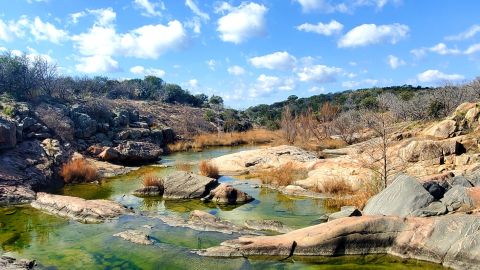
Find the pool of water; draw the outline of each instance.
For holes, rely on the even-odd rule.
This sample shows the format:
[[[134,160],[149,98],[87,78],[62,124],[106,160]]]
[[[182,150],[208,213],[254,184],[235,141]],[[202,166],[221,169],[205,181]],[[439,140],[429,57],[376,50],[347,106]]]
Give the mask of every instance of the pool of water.
[[[257,257],[246,259],[205,258],[192,253],[192,250],[214,246],[224,241],[239,236],[210,232],[201,232],[185,228],[171,227],[156,218],[162,215],[186,217],[194,209],[206,211],[240,225],[247,219],[271,219],[278,220],[293,228],[305,227],[314,223],[320,216],[329,211],[323,207],[323,200],[298,197],[287,196],[272,190],[256,187],[257,180],[245,180],[228,177],[222,177],[219,181],[232,183],[255,198],[253,202],[239,206],[220,206],[195,200],[172,201],[159,199],[146,199],[134,197],[131,192],[141,186],[140,179],[143,174],[152,173],[162,176],[171,172],[175,168],[162,168],[147,166],[123,176],[105,179],[99,184],[90,184],[68,185],[57,193],[91,199],[111,199],[134,208],[143,215],[129,215],[101,224],[84,224],[47,214],[27,206],[8,207],[0,208],[0,249],[12,256],[37,259],[43,269],[353,269],[443,269],[438,265],[411,260],[404,260],[390,256],[346,256],[334,258],[310,257],[295,257],[284,260],[280,258]],[[251,148],[243,147],[213,149],[197,153],[187,152],[170,155],[164,159],[164,163],[185,162],[197,163],[201,160]],[[151,235],[156,242],[151,246],[137,245],[112,236],[124,230],[142,228],[147,225],[151,227]]]

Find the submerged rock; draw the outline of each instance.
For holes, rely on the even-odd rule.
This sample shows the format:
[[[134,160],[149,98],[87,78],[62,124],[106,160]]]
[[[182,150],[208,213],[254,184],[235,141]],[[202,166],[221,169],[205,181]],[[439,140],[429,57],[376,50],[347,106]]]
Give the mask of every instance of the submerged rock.
[[[273,256],[324,256],[357,255],[386,253],[406,258],[419,259],[443,264],[444,266],[456,269],[477,269],[480,264],[480,247],[477,240],[480,235],[480,216],[476,215],[456,214],[433,218],[406,218],[390,216],[368,216],[344,218],[321,224],[297,230],[282,235],[250,237],[244,236],[234,240],[225,241],[219,246],[197,252],[201,255],[220,257]]]
[[[35,269],[36,264],[35,260],[17,259],[9,256],[3,255],[1,256],[0,257],[0,269],[5,270],[20,270]]]
[[[209,195],[201,199],[207,201],[212,201],[216,203],[227,204],[236,204],[247,203],[253,200],[251,196],[246,193],[235,188],[231,185],[226,184],[222,183],[212,190],[211,190]]]
[[[169,199],[183,199],[202,198],[206,196],[210,191],[218,185],[218,183],[216,179],[181,171],[177,172],[174,172],[163,179],[164,185],[164,190],[163,197]]]
[[[128,230],[115,234],[114,235],[114,236],[119,237],[127,241],[129,241],[136,244],[147,245],[151,245],[154,243],[153,242],[148,234],[140,230]]]
[[[136,196],[139,197],[153,197],[162,196],[164,191],[163,188],[162,188],[158,186],[148,186],[136,190],[132,193]]]
[[[32,207],[46,211],[59,216],[70,218],[74,220],[86,223],[97,223],[129,213],[128,209],[120,204],[112,201],[104,200],[86,200],[81,198],[68,196],[55,195],[39,192],[35,201],[31,203]]]
[[[417,210],[427,206],[434,201],[434,197],[414,178],[406,175],[399,175],[389,186],[378,194],[371,198],[367,203],[363,210],[364,215],[388,215],[405,217]]]

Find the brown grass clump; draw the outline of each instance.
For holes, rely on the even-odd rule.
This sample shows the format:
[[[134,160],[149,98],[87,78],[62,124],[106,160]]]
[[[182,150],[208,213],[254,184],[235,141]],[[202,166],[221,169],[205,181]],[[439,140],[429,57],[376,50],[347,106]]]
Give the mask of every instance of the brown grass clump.
[[[142,183],[144,187],[149,187],[156,186],[160,188],[162,188],[164,187],[164,183],[162,179],[157,176],[153,174],[147,174],[142,177]]]
[[[203,160],[202,160],[199,165],[199,171],[201,175],[206,176],[212,178],[218,179],[220,176],[218,167],[214,165],[207,161]]]
[[[181,171],[189,172],[193,172],[193,165],[189,163],[185,162],[178,162],[174,164],[176,165],[175,166],[176,170]]]
[[[380,185],[376,185],[373,183],[368,183],[364,187],[354,194],[345,196],[338,195],[332,198],[326,199],[324,203],[327,208],[338,209],[343,206],[354,206],[362,210],[370,198],[382,190],[381,189]]]
[[[289,162],[277,168],[266,170],[258,171],[255,176],[261,179],[262,183],[266,184],[270,184],[280,186],[287,186],[291,184],[297,180],[304,179],[307,175],[307,171],[304,169],[296,168],[292,162]]]
[[[353,189],[351,185],[345,180],[341,178],[338,178],[334,179],[332,178],[327,180],[323,183],[322,188],[321,188],[317,186],[316,188],[317,188],[316,192],[329,193],[329,194],[338,195],[346,195],[351,194],[353,193]]]
[[[92,182],[98,178],[98,172],[96,167],[84,159],[82,158],[80,159],[75,159],[68,162],[62,165],[62,167],[60,171],[60,175],[63,179],[65,183],[69,183]]]
[[[278,131],[271,131],[263,129],[257,129],[244,132],[242,132],[201,134],[193,137],[191,141],[181,141],[168,145],[168,149],[170,152],[185,151],[192,149],[199,150],[210,147],[219,146],[233,146],[249,144],[255,145],[256,144],[264,144],[269,143],[281,137]]]

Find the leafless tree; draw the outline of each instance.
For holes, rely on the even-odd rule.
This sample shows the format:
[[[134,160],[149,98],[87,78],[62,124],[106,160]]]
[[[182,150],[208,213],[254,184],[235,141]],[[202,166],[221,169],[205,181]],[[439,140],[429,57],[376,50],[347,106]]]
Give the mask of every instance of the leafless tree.
[[[360,120],[362,115],[358,111],[354,110],[350,110],[340,114],[339,116],[332,121],[332,125],[336,135],[337,135],[348,144],[354,143],[359,137],[360,132],[364,127]]]
[[[297,135],[297,121],[296,117],[293,113],[291,107],[287,105],[284,109],[282,113],[281,123],[281,127],[284,135],[288,143],[292,144],[295,142]]]

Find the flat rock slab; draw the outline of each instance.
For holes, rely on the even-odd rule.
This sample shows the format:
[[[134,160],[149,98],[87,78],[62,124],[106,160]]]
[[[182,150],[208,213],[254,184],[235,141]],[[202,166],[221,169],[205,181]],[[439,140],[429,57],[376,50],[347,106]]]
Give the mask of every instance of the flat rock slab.
[[[130,212],[127,208],[120,204],[109,200],[86,200],[81,198],[68,196],[56,195],[41,192],[37,194],[37,199],[31,203],[32,207],[46,211],[50,213],[85,223],[98,223]]]
[[[417,210],[427,206],[434,201],[434,197],[414,178],[406,175],[399,175],[389,186],[378,194],[371,198],[367,203],[362,212],[366,215],[387,215],[405,217]]]
[[[32,202],[35,198],[35,192],[30,189],[29,187],[23,186],[16,186],[0,185],[0,206],[10,205],[15,204],[23,204]]]
[[[244,224],[247,228],[259,231],[268,231],[280,233],[286,233],[291,231],[293,230],[282,223],[282,222],[274,220],[246,220]]]
[[[18,259],[3,255],[1,256],[0,257],[0,269],[5,270],[20,270],[35,269],[36,262],[33,260]]]
[[[479,269],[480,261],[480,246],[478,242],[480,235],[480,215],[453,214],[446,216],[431,218],[380,216],[349,217],[293,231],[286,234],[274,236],[244,236],[234,240],[225,241],[219,246],[199,251],[199,255],[221,257],[266,256],[330,256],[376,254],[380,253],[396,255],[406,258],[419,259],[439,263],[455,269]]]
[[[218,183],[216,179],[181,171],[175,172],[167,176],[163,179],[164,183],[164,190],[163,197],[167,199],[185,199],[202,198],[209,194],[212,189],[216,187]]]
[[[140,230],[129,230],[114,234],[114,236],[122,238],[122,239],[136,244],[145,245],[151,245],[154,243],[153,242],[148,234]]]

